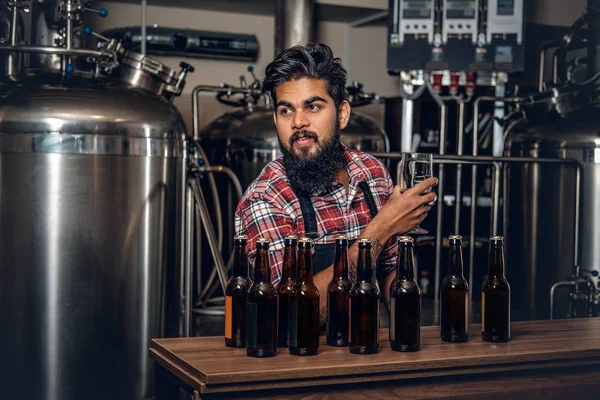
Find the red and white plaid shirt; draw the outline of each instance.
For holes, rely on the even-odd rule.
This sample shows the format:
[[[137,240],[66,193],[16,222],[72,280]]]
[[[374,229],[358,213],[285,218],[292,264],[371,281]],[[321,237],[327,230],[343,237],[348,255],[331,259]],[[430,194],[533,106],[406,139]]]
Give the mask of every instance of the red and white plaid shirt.
[[[270,252],[271,278],[275,285],[281,278],[285,236],[293,234],[303,237],[305,231],[300,202],[290,186],[281,158],[269,163],[249,187],[238,204],[235,216],[235,230],[238,235],[248,235],[248,259],[252,266],[255,258],[257,238],[267,238],[271,239]],[[386,203],[393,190],[393,183],[389,173],[381,162],[368,154],[345,148],[346,167],[349,177],[349,187],[347,195],[343,184],[336,181],[320,194],[310,196],[315,211],[319,236],[314,240],[314,244],[333,244],[337,235],[345,234],[349,240],[358,238],[368,223],[372,218],[363,192],[358,187],[359,182],[366,181],[372,193],[378,210]],[[391,272],[396,267],[397,244],[395,236],[384,247],[379,257],[378,276]]]

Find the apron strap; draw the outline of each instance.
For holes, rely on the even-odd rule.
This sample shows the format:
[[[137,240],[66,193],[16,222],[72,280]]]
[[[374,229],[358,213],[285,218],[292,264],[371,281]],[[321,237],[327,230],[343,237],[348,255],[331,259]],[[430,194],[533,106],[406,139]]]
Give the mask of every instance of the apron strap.
[[[369,209],[372,217],[373,219],[377,214],[378,212],[373,195],[366,181],[361,181],[358,185],[363,192]]]
[[[309,196],[305,194],[300,194],[296,193],[300,203],[302,215],[304,223],[305,232],[305,236],[310,238],[314,240],[318,238],[318,231],[316,218],[316,214],[311,200]]]

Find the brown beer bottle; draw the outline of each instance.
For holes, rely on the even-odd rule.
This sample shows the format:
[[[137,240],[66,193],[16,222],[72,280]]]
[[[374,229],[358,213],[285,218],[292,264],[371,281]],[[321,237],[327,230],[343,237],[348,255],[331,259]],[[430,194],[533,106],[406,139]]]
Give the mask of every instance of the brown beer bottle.
[[[277,342],[277,322],[278,304],[277,293],[271,282],[271,272],[269,262],[269,253],[268,251],[270,243],[269,239],[258,239],[256,245],[256,256],[254,268],[254,281],[248,292],[247,297],[246,309],[247,313],[247,336],[246,347],[248,356],[257,357],[268,357],[275,356],[277,351],[276,340]]]
[[[302,356],[317,355],[319,344],[319,292],[313,281],[312,239],[308,238],[301,238],[298,245],[299,251],[296,282],[290,294],[289,307],[289,350],[290,354]]]
[[[490,238],[490,245],[488,269],[488,275],[482,286],[482,337],[484,341],[493,342],[506,342],[510,341],[510,286],[504,275],[504,240],[502,236],[495,236]]]
[[[440,311],[441,339],[447,342],[464,342],[468,341],[469,314],[469,289],[468,284],[463,275],[462,242],[462,236],[458,235],[451,235],[449,238],[449,254],[447,275],[441,284]]]
[[[390,312],[389,337],[392,350],[397,351],[420,351],[421,300],[421,292],[419,287],[414,278],[414,242],[412,238],[408,236],[402,236],[398,238],[399,246],[399,253],[397,261],[396,276],[391,284],[390,293],[391,308]]]
[[[240,347],[242,348],[246,346],[246,298],[251,282],[248,276],[248,263],[246,247],[248,238],[244,235],[238,235],[234,237],[234,258],[232,268],[232,275],[225,290],[225,343],[227,347]]]
[[[277,288],[279,303],[278,334],[278,347],[288,347],[288,340],[289,332],[288,328],[289,320],[289,297],[295,283],[296,265],[297,253],[296,249],[297,245],[297,236],[293,235],[287,235],[284,240],[285,247],[282,268],[282,277]]]
[[[346,236],[337,236],[335,244],[333,277],[328,286],[327,300],[328,314],[326,328],[327,336],[327,345],[341,347],[348,346],[349,340],[349,296],[352,285],[349,275],[348,240]]]
[[[357,279],[350,293],[350,308],[351,312],[350,325],[350,335],[349,352],[357,354],[370,354],[377,353],[379,346],[378,334],[379,326],[379,313],[380,293],[374,278],[372,255],[371,256],[372,242],[370,239],[360,239],[358,242],[359,249],[356,274]]]

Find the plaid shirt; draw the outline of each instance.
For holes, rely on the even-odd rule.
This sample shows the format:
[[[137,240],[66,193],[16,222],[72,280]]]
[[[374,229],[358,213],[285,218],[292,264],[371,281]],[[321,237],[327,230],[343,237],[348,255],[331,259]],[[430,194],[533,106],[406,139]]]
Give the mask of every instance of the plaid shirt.
[[[256,250],[256,241],[260,238],[267,238],[271,239],[270,254],[271,277],[274,284],[280,281],[284,249],[284,237],[295,233],[299,238],[304,236],[304,223],[299,201],[289,184],[281,158],[269,163],[249,187],[238,204],[235,216],[235,230],[238,235],[245,234],[248,238],[248,260],[253,266]],[[358,187],[359,182],[366,180],[372,193],[378,210],[386,203],[393,189],[393,184],[389,172],[379,160],[365,153],[345,148],[346,167],[349,177],[349,187],[347,195],[343,184],[336,181],[323,192],[310,196],[316,215],[319,237],[314,240],[314,244],[334,244],[336,235],[345,234],[349,240],[357,239],[372,218],[364,194]],[[395,236],[387,242],[379,257],[378,276],[387,274],[395,268],[397,253],[397,244]]]

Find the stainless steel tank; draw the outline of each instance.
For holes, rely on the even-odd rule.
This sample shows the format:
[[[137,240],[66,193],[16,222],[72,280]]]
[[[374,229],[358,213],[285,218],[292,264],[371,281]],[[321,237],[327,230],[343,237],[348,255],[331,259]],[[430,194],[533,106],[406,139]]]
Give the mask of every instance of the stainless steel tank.
[[[213,163],[227,165],[238,175],[244,189],[253,181],[267,164],[280,156],[277,131],[273,121],[273,110],[266,108],[250,109],[245,108],[226,113],[218,117],[200,130],[199,139],[207,154],[208,159]],[[348,125],[341,133],[341,140],[347,147],[364,151],[379,152],[389,152],[389,144],[387,136],[372,118],[359,114],[353,110]]]
[[[510,245],[511,251],[507,253],[507,274],[516,295],[515,304],[526,305],[530,317],[549,318],[549,292],[553,283],[566,279],[573,271],[576,187],[576,167],[572,165],[527,164],[522,166],[511,165],[509,213],[510,217],[508,240],[519,245]],[[580,162],[582,179],[581,225],[579,239],[580,256],[579,263],[584,270],[600,271],[600,180],[600,121],[597,108],[589,107],[565,117],[531,126],[527,131],[509,135],[510,155],[546,158],[573,159]]]
[[[178,110],[162,97],[118,84],[95,85],[87,79],[74,79],[73,84],[26,84],[12,87],[0,99],[0,338],[2,396],[6,398],[69,399],[148,399],[153,395],[153,364],[148,355],[150,338],[177,335],[179,306],[177,300],[183,240],[181,219],[186,177],[186,128]]]

